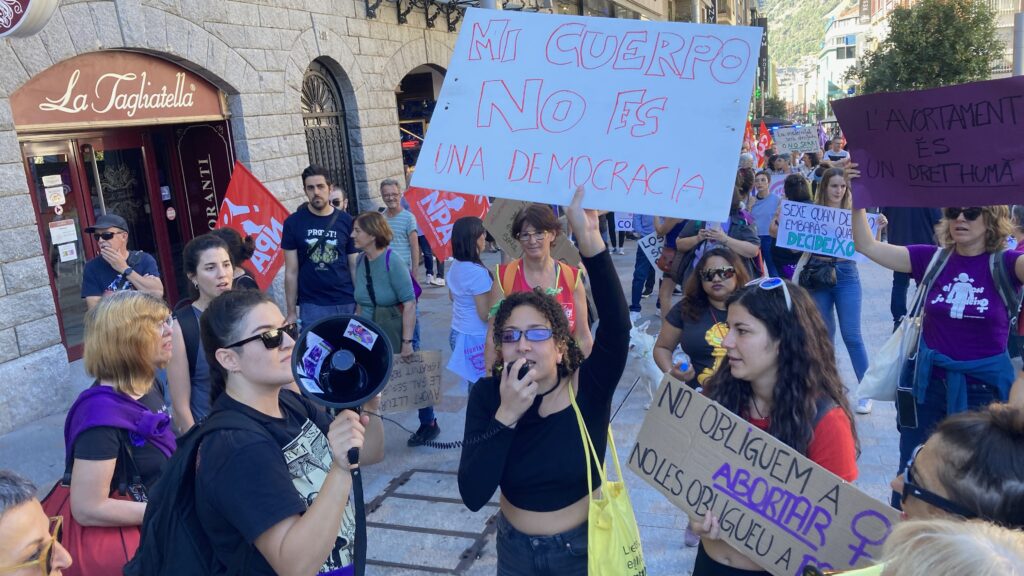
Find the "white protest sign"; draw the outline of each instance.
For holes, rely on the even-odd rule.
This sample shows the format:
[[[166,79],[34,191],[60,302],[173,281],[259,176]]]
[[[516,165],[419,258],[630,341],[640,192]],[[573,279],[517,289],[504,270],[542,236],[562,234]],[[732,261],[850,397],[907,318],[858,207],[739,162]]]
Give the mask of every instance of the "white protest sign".
[[[633,221],[633,213],[615,213],[615,229],[619,232],[634,232]]]
[[[776,147],[779,153],[787,154],[793,151],[798,152],[818,152],[820,149],[820,144],[818,138],[817,128],[811,124],[807,126],[793,126],[776,128],[772,133]]]
[[[629,457],[629,467],[679,508],[700,518],[710,513],[718,517],[722,539],[775,576],[800,576],[805,565],[843,571],[872,564],[880,557],[884,541],[899,518],[899,512],[871,497],[708,398],[666,375],[644,422]]]
[[[814,204],[807,204],[784,200],[781,207],[776,245],[782,248],[789,248],[821,255],[837,257],[859,261],[865,261],[865,257],[855,251],[852,235],[851,211]],[[872,234],[877,234],[877,214],[867,214]]]
[[[657,260],[661,255],[664,247],[665,237],[657,234],[657,232],[652,233],[643,237],[638,241],[638,245],[656,271],[660,272],[657,266]]]
[[[784,184],[788,175],[784,174],[772,174],[770,179],[769,192],[781,198],[785,198]]]
[[[727,219],[735,176],[735,155],[743,137],[761,37],[759,28],[554,15],[469,8],[466,14],[412,181],[413,186],[566,205],[578,184],[587,187],[585,207],[717,221]],[[701,137],[681,138],[680,134],[697,134]]]
[[[395,354],[390,378],[382,393],[381,410],[385,412],[401,412],[435,405],[440,401],[441,389],[441,352],[437,350],[415,352],[408,358],[404,358],[400,355]]]

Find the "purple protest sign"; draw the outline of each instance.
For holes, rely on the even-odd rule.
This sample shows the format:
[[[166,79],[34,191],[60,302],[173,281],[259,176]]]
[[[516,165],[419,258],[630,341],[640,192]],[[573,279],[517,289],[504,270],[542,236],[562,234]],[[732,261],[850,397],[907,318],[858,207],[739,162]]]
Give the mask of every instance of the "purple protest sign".
[[[1024,145],[1019,136],[1020,125],[1024,124],[1024,76],[910,92],[875,94],[833,101],[832,107],[847,139],[852,160],[859,165],[861,176],[855,183],[854,207],[897,206],[922,207],[969,206],[1011,204],[1021,201],[1024,182]]]

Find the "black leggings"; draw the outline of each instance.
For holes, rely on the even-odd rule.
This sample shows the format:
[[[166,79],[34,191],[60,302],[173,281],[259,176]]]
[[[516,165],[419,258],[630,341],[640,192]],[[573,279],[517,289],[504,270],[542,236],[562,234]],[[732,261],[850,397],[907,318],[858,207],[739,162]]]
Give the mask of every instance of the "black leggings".
[[[697,552],[695,564],[691,576],[758,576],[763,575],[770,576],[769,572],[760,570],[754,571],[735,568],[722,564],[712,559],[705,551],[701,543]]]
[[[604,215],[608,227],[609,243],[611,248],[624,247],[624,243],[626,232],[622,231],[616,232],[615,223],[615,216],[614,212],[609,212]]]

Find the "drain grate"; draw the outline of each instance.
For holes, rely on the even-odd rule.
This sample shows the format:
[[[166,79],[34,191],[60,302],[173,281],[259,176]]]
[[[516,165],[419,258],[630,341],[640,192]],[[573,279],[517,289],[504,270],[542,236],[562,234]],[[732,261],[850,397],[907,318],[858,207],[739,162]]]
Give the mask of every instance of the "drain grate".
[[[420,493],[429,490],[429,476],[441,477],[434,485],[453,479],[457,472],[422,469],[411,469],[392,479],[384,490],[366,506],[368,531],[378,531],[374,536],[390,532],[419,534],[426,536],[427,541],[435,539],[444,541],[449,549],[460,541],[465,540],[468,544],[459,555],[457,564],[453,567],[449,563],[442,565],[449,557],[434,558],[439,562],[426,564],[382,558],[369,558],[366,565],[393,569],[412,570],[424,573],[462,575],[479,559],[489,538],[496,530],[497,503],[489,502],[484,509],[490,512],[482,522],[466,510],[461,499],[432,494]],[[453,507],[466,516],[464,524],[482,525],[484,530],[462,529],[463,525],[451,526],[453,514],[439,514],[445,507]],[[444,528],[414,525],[413,519],[432,518],[449,525]],[[374,516],[405,516],[405,522],[375,520]],[[410,542],[415,540],[397,538],[395,542]],[[434,551],[443,551],[444,546],[437,546]],[[388,552],[397,552],[394,548],[389,546]],[[378,540],[372,537],[371,544]],[[422,560],[426,554],[420,554]]]

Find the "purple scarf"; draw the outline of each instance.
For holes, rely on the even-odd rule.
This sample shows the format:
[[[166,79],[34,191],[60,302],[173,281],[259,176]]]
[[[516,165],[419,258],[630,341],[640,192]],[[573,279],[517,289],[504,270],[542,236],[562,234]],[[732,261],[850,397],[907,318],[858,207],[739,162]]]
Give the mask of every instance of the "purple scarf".
[[[154,413],[142,403],[118,392],[107,386],[95,385],[82,392],[72,406],[66,418],[64,431],[66,454],[72,454],[75,440],[83,432],[93,427],[108,426],[127,430],[134,446],[140,447],[147,441],[169,458],[176,448],[175,437],[170,425],[170,417],[165,413]]]

